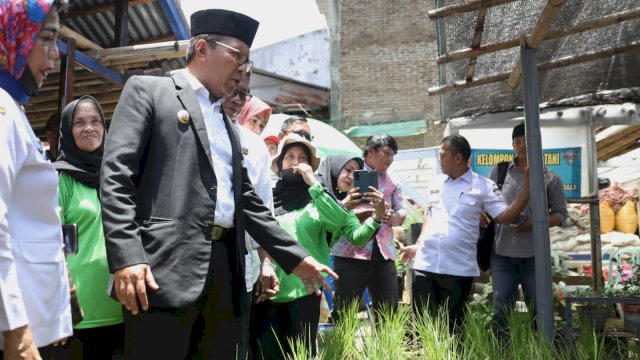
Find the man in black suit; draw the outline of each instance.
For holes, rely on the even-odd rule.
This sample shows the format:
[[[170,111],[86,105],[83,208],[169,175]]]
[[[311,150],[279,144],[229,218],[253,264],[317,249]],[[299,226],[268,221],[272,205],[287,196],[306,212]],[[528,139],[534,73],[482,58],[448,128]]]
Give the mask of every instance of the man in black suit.
[[[242,164],[242,150],[229,120],[220,107],[221,99],[237,87],[244,73],[250,71],[249,50],[259,23],[246,15],[224,10],[203,10],[193,14],[191,20],[192,39],[187,54],[187,67],[170,77],[133,77],[127,82],[115,111],[105,147],[101,176],[101,193],[108,262],[114,277],[113,293],[125,308],[126,339],[125,354],[128,358],[180,359],[190,357],[230,359],[244,357],[245,351],[239,344],[241,329],[239,317],[247,309],[242,306],[246,293],[244,280],[245,228],[283,268],[298,275],[312,292],[320,294],[319,285],[327,286],[320,272],[336,277],[335,273],[310,257],[280,227],[255,193]]]

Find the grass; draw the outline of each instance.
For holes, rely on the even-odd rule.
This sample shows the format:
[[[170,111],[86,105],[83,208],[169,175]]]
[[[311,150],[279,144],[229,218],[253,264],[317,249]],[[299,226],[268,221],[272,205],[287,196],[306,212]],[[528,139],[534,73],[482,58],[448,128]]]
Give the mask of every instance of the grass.
[[[331,329],[319,334],[318,354],[313,358],[307,348],[299,342],[290,342],[294,353],[288,357],[295,360],[310,359],[332,360],[337,359],[363,360],[412,359],[472,360],[499,359],[521,359],[600,360],[638,358],[636,354],[630,354],[625,343],[605,338],[602,334],[590,328],[588,324],[579,324],[580,332],[575,338],[564,340],[559,335],[551,345],[533,329],[533,319],[526,313],[515,312],[509,315],[510,332],[507,340],[499,340],[491,329],[491,322],[487,320],[486,314],[470,312],[458,335],[450,335],[446,312],[440,312],[438,316],[432,317],[425,313],[415,317],[408,306],[402,306],[396,311],[383,310],[378,314],[375,326],[366,320],[359,319],[357,303],[342,312],[340,321]]]

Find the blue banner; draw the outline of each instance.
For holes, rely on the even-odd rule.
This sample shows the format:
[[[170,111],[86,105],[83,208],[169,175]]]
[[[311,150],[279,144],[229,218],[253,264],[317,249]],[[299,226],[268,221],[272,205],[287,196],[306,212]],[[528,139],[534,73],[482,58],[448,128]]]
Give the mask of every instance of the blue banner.
[[[543,150],[544,162],[545,166],[550,170],[556,173],[562,180],[567,198],[577,198],[581,196],[581,147],[573,147],[569,148],[547,149]],[[498,163],[504,161],[512,161],[514,156],[514,151],[508,150],[473,149],[470,160],[473,171],[488,178],[492,168]]]

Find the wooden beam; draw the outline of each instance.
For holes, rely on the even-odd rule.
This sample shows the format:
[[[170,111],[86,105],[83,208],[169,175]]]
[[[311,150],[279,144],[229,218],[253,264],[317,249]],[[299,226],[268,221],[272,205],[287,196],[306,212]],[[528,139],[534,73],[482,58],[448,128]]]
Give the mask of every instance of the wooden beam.
[[[93,80],[79,81],[78,82],[76,78],[75,85],[78,86],[84,86],[101,84],[105,82],[105,80],[101,78],[98,78]],[[40,89],[43,91],[51,90],[53,89],[57,89],[57,85],[53,86],[44,86]]]
[[[542,42],[551,25],[555,20],[560,11],[561,6],[563,5],[565,0],[548,0],[530,35],[526,39],[527,47],[533,49],[537,49]],[[520,78],[522,70],[522,60],[519,58],[507,81],[507,87],[512,90],[516,88]]]
[[[76,42],[74,38],[65,39],[68,46],[69,51],[61,57],[60,66],[60,73],[58,89],[58,93],[59,97],[57,107],[58,114],[61,118],[63,108],[73,99],[74,76],[75,62],[75,54]]]
[[[32,127],[35,128],[40,127],[44,127],[49,117],[52,113],[47,114],[45,113],[40,114],[36,115],[27,111],[27,116]],[[103,108],[103,112],[105,116],[105,119],[110,120],[113,114],[113,111],[104,111],[104,109]]]
[[[75,94],[87,94],[106,93],[111,91],[115,91],[122,92],[122,87],[117,87],[110,83],[103,83],[103,84],[87,86],[76,86],[73,90]],[[39,92],[37,96],[31,97],[29,103],[31,105],[46,103],[52,101],[56,101],[59,97],[59,93],[51,91],[46,92]]]
[[[85,50],[102,50],[103,48],[89,39],[64,25],[60,29],[60,38],[74,38],[76,41],[76,47]]]
[[[609,128],[611,126],[609,125],[602,125],[604,126],[599,126],[595,128],[594,133],[597,134]]]
[[[640,8],[636,8],[609,15],[601,18],[584,22],[575,25],[548,31],[544,39],[545,41],[567,36],[586,31],[609,26],[623,22],[640,18]],[[438,56],[437,61],[438,65],[479,56],[503,50],[514,47],[519,46],[519,38],[514,38],[502,42],[481,46],[477,48],[467,48]]]
[[[65,18],[69,18],[82,16],[100,13],[107,12],[111,12],[115,10],[116,5],[117,1],[113,1],[107,4],[92,6],[88,8],[82,8],[73,10],[65,14]],[[131,7],[143,4],[155,2],[157,0],[132,0],[128,2],[128,6]]]
[[[155,43],[148,43],[100,50],[98,51],[87,51],[86,54],[100,61],[105,61],[133,57],[163,53],[181,51],[186,51],[189,45],[189,40],[183,40],[179,41],[171,41]]]
[[[484,29],[485,20],[487,12],[487,8],[483,7],[478,11],[478,15],[475,28],[474,35],[471,46],[471,48],[477,48],[480,46],[483,33]],[[466,81],[471,81],[473,78],[475,70],[475,66],[477,61],[477,57],[473,57],[469,59],[469,62],[466,75]]]
[[[128,0],[116,0],[114,16],[115,16],[115,32],[114,47],[122,47],[127,45],[128,39]]]
[[[640,126],[626,126],[613,133],[602,139],[596,143],[597,149],[603,149],[615,144],[627,141],[636,135],[640,136]]]
[[[640,145],[638,142],[638,137],[630,141],[621,142],[602,149],[597,151],[597,155],[598,161],[606,161],[620,155],[635,149]]]
[[[176,41],[176,38],[174,34],[168,34],[170,35],[165,35],[152,38],[148,38],[143,40],[134,41],[130,41],[128,45],[138,45],[152,43],[165,42],[172,41]]]
[[[609,49],[601,51],[589,52],[581,55],[568,57],[556,60],[548,63],[541,64],[537,67],[539,71],[544,71],[580,63],[630,52],[640,51],[640,41],[623,46]],[[504,73],[470,81],[459,81],[447,84],[429,88],[428,93],[429,96],[455,92],[460,90],[479,86],[504,80],[508,78],[511,73]]]
[[[475,87],[487,84],[502,81],[507,79],[510,74],[507,73],[496,75],[473,80],[469,81],[464,80],[429,88],[428,93],[429,96],[449,93],[456,92],[460,90],[468,88]]]
[[[457,15],[473,11],[479,10],[482,8],[492,7],[508,3],[515,1],[516,0],[471,0],[471,1],[459,4],[452,5],[446,6],[428,11],[428,15],[431,20],[433,20],[450,16]]]
[[[113,105],[113,109],[118,102],[121,92],[121,91],[117,92],[111,92],[103,95],[101,94],[94,94],[94,96],[104,109],[111,109],[106,106]],[[53,112],[57,111],[57,104],[53,104],[52,102],[40,104],[36,107],[35,107],[30,111],[27,112],[34,115],[42,115],[42,114],[50,116]]]

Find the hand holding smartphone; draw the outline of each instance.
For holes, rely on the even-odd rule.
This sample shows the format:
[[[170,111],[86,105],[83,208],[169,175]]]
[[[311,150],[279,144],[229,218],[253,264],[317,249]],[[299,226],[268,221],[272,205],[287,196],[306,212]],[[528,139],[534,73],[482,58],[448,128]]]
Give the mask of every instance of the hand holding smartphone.
[[[359,188],[359,193],[363,194],[370,191],[369,186],[378,189],[378,175],[376,171],[362,170],[357,170],[353,172],[354,180],[354,186]],[[364,198],[361,202],[368,202]]]

